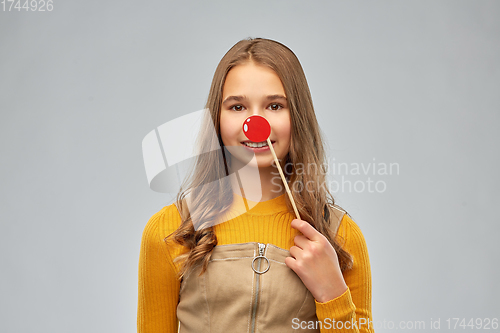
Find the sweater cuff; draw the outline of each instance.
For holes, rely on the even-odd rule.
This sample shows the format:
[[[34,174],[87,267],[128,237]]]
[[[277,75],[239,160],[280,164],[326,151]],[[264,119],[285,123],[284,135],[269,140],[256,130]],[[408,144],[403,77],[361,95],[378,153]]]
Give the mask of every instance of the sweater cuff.
[[[315,299],[316,309],[316,313],[318,320],[323,321],[327,318],[335,319],[337,321],[350,321],[351,319],[355,319],[355,313],[356,307],[352,300],[352,299],[349,287],[342,295],[326,302],[319,302]]]

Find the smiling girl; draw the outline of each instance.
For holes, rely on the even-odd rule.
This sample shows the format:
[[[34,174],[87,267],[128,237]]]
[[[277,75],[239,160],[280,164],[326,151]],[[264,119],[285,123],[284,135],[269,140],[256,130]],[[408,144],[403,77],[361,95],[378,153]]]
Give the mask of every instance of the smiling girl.
[[[208,148],[218,144],[221,148],[198,156],[192,175],[182,186],[174,204],[165,207],[151,217],[143,232],[139,264],[138,332],[263,332],[373,332],[371,310],[371,274],[367,247],[361,230],[345,211],[336,205],[328,189],[324,187],[326,170],[323,142],[305,75],[295,54],[281,43],[267,39],[256,38],[243,40],[234,45],[221,60],[215,72],[206,106],[209,113],[205,123],[215,128],[216,139],[201,133],[200,145]],[[253,114],[265,117],[271,125],[270,139],[281,166],[287,166],[286,178],[301,219],[295,219],[290,200],[281,186],[276,186],[277,169],[267,143],[256,143],[247,139],[242,129],[244,120]],[[307,173],[297,171],[293,166],[300,165],[318,165]],[[236,211],[245,213],[229,215]]]

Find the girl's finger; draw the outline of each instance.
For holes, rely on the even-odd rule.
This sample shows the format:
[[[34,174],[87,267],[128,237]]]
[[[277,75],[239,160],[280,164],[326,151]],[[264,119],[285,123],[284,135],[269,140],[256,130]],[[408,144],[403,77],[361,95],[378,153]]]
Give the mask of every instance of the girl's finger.
[[[295,245],[302,249],[303,251],[306,248],[309,241],[309,239],[302,235],[297,235],[296,237],[295,235],[294,241]]]
[[[294,219],[291,224],[292,227],[300,231],[304,236],[313,241],[317,241],[320,240],[319,233],[316,229],[315,229],[307,222],[302,220]]]
[[[302,249],[300,249],[300,248],[296,246],[292,246],[289,251],[291,256],[295,259],[299,259],[298,258],[300,255],[302,251]]]

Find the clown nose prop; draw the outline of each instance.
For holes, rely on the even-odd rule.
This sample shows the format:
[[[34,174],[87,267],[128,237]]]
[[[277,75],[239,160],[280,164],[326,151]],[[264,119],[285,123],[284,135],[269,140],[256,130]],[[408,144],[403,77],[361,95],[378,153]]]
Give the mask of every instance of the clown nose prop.
[[[254,142],[263,142],[267,140],[271,132],[271,127],[268,121],[264,117],[256,115],[254,115],[247,118],[244,122],[243,126],[243,130],[245,134],[248,139]]]
[[[262,142],[266,141],[270,149],[279,172],[283,183],[292,205],[297,219],[301,219],[297,209],[292,195],[288,186],[287,180],[284,175],[280,164],[275,152],[272,144],[269,138],[271,131],[271,127],[267,119],[261,116],[257,115],[253,115],[245,119],[243,123],[243,131],[248,139],[254,142]]]

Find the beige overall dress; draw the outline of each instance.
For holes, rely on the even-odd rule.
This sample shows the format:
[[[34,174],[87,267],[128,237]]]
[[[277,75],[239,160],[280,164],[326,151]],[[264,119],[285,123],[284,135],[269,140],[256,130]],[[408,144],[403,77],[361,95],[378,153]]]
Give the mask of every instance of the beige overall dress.
[[[177,315],[179,322],[179,333],[206,333],[213,332],[242,333],[321,332],[317,329],[295,329],[294,322],[317,321],[315,301],[313,296],[293,270],[285,265],[285,258],[291,255],[289,251],[270,244],[250,242],[237,244],[218,245],[214,248],[206,272],[198,277],[202,266],[196,266],[181,282]],[[339,214],[338,219],[342,218],[343,214]]]

